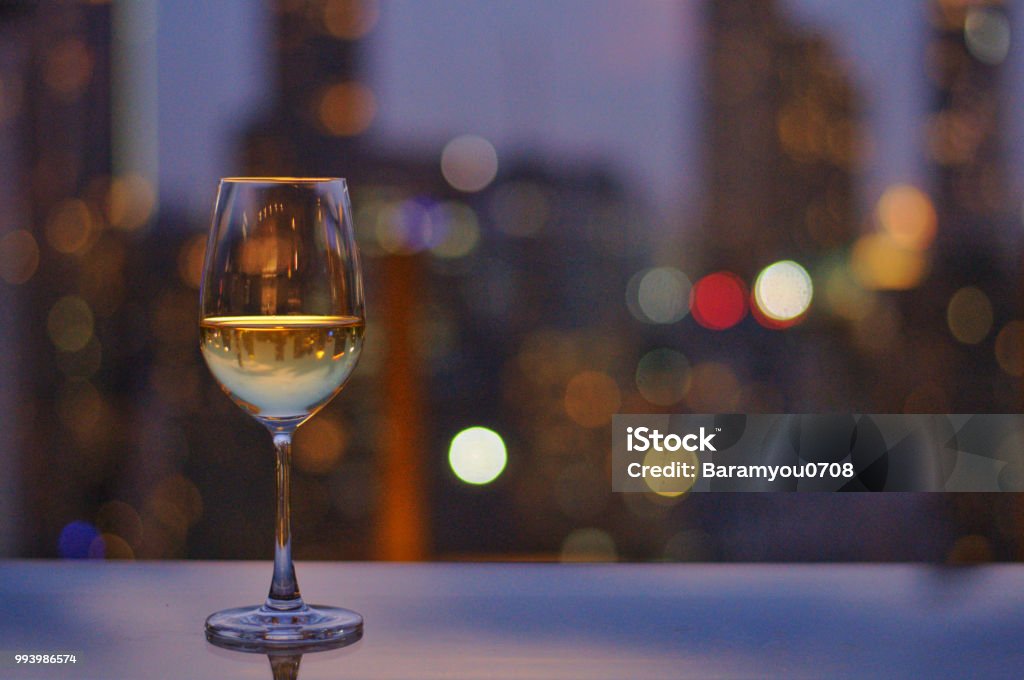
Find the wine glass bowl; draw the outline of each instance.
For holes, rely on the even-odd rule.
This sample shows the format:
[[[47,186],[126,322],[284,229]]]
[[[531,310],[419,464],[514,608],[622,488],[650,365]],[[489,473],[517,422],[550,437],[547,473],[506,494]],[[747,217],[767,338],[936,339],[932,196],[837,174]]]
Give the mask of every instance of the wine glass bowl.
[[[200,297],[200,350],[213,376],[231,399],[271,432],[276,450],[277,510],[274,574],[265,604],[226,610],[211,615],[206,622],[207,639],[217,644],[250,649],[294,648],[307,650],[354,640],[362,635],[362,616],[346,609],[306,604],[300,595],[291,558],[289,484],[292,433],[342,389],[358,362],[364,335],[363,285],[346,181],[338,178],[228,178],[221,181],[205,256]]]

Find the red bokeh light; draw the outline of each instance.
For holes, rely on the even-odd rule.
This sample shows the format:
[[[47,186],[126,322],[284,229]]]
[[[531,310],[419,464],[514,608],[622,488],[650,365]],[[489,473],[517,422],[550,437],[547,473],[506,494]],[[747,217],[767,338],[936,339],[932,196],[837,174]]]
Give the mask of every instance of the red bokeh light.
[[[714,330],[724,330],[733,326],[743,319],[747,312],[747,288],[738,276],[728,271],[720,271],[708,275],[699,280],[692,288],[690,303],[691,313],[695,321],[703,327]]]

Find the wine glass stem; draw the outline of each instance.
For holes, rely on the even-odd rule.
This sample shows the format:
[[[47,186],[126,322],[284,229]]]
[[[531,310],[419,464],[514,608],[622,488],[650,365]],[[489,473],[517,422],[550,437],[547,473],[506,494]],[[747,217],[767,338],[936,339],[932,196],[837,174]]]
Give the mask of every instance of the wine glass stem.
[[[290,514],[290,476],[291,454],[291,432],[277,432],[272,435],[276,450],[276,467],[277,499],[274,570],[272,582],[266,604],[267,608],[278,610],[289,610],[302,607],[303,604],[295,575],[291,551]]]

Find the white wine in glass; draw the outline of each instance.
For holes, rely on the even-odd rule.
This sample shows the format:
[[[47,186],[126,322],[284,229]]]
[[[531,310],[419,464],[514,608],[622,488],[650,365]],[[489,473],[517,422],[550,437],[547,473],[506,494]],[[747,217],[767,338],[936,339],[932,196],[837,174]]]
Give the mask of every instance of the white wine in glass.
[[[294,430],[329,402],[343,387],[358,362],[364,334],[363,285],[346,181],[338,178],[228,178],[221,181],[205,257],[201,291],[200,349],[210,371],[230,398],[271,432],[276,450],[277,508],[274,570],[270,590],[264,604],[219,611],[206,619],[207,639],[219,645],[254,650],[290,648],[310,650],[353,642],[362,636],[363,620],[358,613],[336,607],[305,604],[300,594],[291,557],[289,482],[292,437]]]

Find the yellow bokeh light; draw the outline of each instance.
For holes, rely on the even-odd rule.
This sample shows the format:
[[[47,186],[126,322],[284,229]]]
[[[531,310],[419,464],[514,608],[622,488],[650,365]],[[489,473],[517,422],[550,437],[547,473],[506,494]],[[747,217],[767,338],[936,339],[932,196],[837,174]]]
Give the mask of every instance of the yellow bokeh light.
[[[1024,321],[1014,320],[1004,326],[996,337],[995,348],[995,354],[998,364],[1007,374],[1019,377],[1024,375]]]
[[[690,476],[669,477],[663,476],[657,477],[649,475],[643,478],[645,483],[651,491],[660,496],[671,498],[678,497],[690,490],[698,478],[700,461],[696,453],[681,449],[675,452],[667,451],[660,451],[653,448],[644,456],[643,466],[655,466],[663,468],[674,463],[691,465],[694,474]]]
[[[584,371],[572,377],[567,385],[564,402],[566,412],[573,421],[584,427],[591,428],[604,426],[611,422],[612,415],[617,412],[621,404],[621,393],[615,381],[605,373],[596,371]]]
[[[142,520],[139,515],[131,505],[122,501],[114,500],[103,504],[97,512],[95,525],[101,532],[115,534],[121,537],[133,548],[137,548],[142,544],[143,530]]]
[[[74,254],[84,249],[90,242],[94,227],[91,212],[83,201],[76,199],[69,199],[58,204],[51,212],[46,222],[45,231],[47,239],[51,246],[59,252],[67,254]]]
[[[293,452],[296,467],[311,474],[325,474],[334,469],[344,453],[349,435],[338,421],[327,414],[322,414],[303,425],[296,433]]]
[[[431,253],[439,257],[447,259],[455,259],[463,257],[471,253],[478,245],[480,238],[479,221],[475,211],[470,207],[462,203],[452,201],[444,203],[432,211],[432,219],[445,226],[443,238],[430,248]]]
[[[323,8],[323,18],[324,26],[329,34],[340,39],[351,40],[359,39],[373,29],[379,18],[379,8],[376,0],[327,0]]]
[[[441,159],[441,170],[446,181],[455,189],[469,193],[480,191],[489,185],[497,175],[498,165],[497,153],[494,147],[487,139],[474,135],[464,135],[451,140],[443,149]]]
[[[563,542],[560,557],[561,562],[612,562],[617,561],[617,552],[614,540],[610,534],[603,530],[595,528],[583,528],[572,531]]]
[[[969,286],[959,289],[952,297],[947,308],[947,321],[951,332],[958,341],[967,344],[976,344],[982,341],[988,334],[993,324],[994,314],[992,305],[987,295],[977,288]]]
[[[70,38],[56,44],[47,52],[43,72],[43,80],[50,91],[60,100],[67,103],[74,101],[84,92],[92,76],[94,59],[90,50],[81,40]]]
[[[206,234],[195,234],[187,240],[179,252],[178,261],[178,267],[179,275],[184,283],[194,289],[199,289],[201,281],[207,240]]]
[[[156,194],[152,183],[141,175],[127,174],[114,178],[110,183],[107,198],[107,219],[112,226],[126,230],[133,230],[142,227],[150,218],[155,208],[156,202]]]
[[[336,136],[354,136],[362,133],[368,128],[376,116],[377,108],[376,98],[372,90],[364,84],[357,81],[346,81],[329,86],[320,95],[316,109],[318,120],[327,133]]]
[[[851,254],[850,268],[857,282],[865,288],[871,290],[903,290],[912,288],[920,284],[928,270],[928,260],[922,252],[904,247],[887,233],[877,233],[862,236],[855,242]]]
[[[936,233],[937,217],[935,209],[929,197],[918,188],[904,184],[888,187],[879,200],[877,207],[877,214],[880,225],[896,244],[904,248],[914,250],[924,250],[932,243]]]
[[[47,327],[49,335],[52,341],[59,349],[71,352],[75,352],[84,348],[92,337],[94,328],[94,319],[92,311],[88,304],[78,296],[66,296],[57,301],[50,310],[47,319]]]
[[[807,271],[796,262],[787,260],[774,263],[762,270],[757,277],[754,287],[754,296],[755,302],[762,313],[771,319],[778,321],[788,321],[798,318],[808,310],[813,297],[813,286],[811,278]]]
[[[504,471],[507,461],[507,451],[502,437],[492,430],[482,427],[470,427],[458,433],[451,441],[448,458],[450,467],[456,476],[463,482],[474,485],[483,485],[494,481]]]
[[[21,284],[27,282],[35,272],[39,263],[39,248],[34,236],[29,232],[23,229],[18,229],[4,234],[0,241],[0,277],[6,282],[12,284]]]

